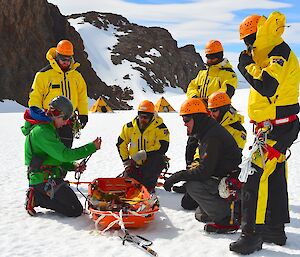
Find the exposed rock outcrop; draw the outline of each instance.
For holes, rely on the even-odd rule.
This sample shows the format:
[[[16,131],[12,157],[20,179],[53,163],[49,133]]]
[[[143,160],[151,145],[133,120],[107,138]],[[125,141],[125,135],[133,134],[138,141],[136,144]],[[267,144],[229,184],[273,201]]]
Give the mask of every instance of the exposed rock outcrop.
[[[68,38],[74,43],[75,59],[81,64],[80,69],[88,85],[88,93],[89,97],[96,99],[100,96],[104,96],[109,105],[114,109],[131,109],[126,101],[132,99],[133,93],[132,88],[122,88],[118,85],[108,85],[99,78],[90,63],[84,50],[83,42],[80,36],[68,22],[69,18],[83,17],[85,21],[101,29],[106,29],[109,24],[114,24],[119,31],[126,32],[119,36],[118,44],[111,50],[112,54],[111,59],[114,64],[118,64],[125,60],[139,64],[133,69],[139,70],[142,77],[147,81],[147,85],[155,92],[163,92],[165,86],[186,88],[189,82],[197,73],[203,64],[201,57],[195,51],[194,46],[190,45],[180,48],[167,30],[154,27],[149,28],[130,23],[127,19],[119,15],[104,13],[91,12],[83,14],[76,14],[66,17],[61,14],[58,8],[44,0],[35,1],[27,0],[0,0],[0,48],[1,52],[0,59],[0,99],[12,99],[25,106],[27,105],[29,91],[36,72],[48,64],[45,55],[49,48],[55,46],[60,39]],[[156,49],[159,54],[151,56],[151,62],[147,63],[143,62],[141,58],[149,57],[149,51]],[[124,81],[130,79],[129,74],[123,77]]]

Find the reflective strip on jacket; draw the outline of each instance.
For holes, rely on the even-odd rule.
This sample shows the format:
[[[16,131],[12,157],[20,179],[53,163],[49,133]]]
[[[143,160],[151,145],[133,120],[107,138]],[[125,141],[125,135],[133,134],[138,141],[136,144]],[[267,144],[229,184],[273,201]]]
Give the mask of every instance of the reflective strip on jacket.
[[[228,60],[225,57],[224,60],[216,65],[208,66],[204,70],[200,70],[196,78],[192,80],[188,86],[187,91],[187,97],[190,98],[195,97],[207,99],[211,94],[217,91],[226,92],[227,94],[228,86],[234,87],[234,91],[237,88],[238,82],[237,76]]]
[[[50,64],[40,71],[36,73],[32,86],[31,92],[29,96],[29,101],[28,103],[29,107],[36,106],[42,109],[48,109],[50,101],[55,97],[61,95],[65,96],[70,99],[73,105],[74,110],[78,109],[79,115],[88,115],[88,106],[87,87],[85,82],[81,74],[76,69],[81,65],[78,63],[71,63],[71,67],[70,70],[64,73],[61,69],[57,63],[55,59],[55,48],[52,48],[47,52],[46,57]]]
[[[137,117],[130,122],[124,125],[121,133],[118,139],[117,147],[122,161],[124,161],[128,159],[141,150],[145,150],[146,152],[159,151],[161,147],[161,141],[166,141],[168,146],[169,142],[169,130],[163,122],[162,118],[156,115],[154,115],[153,119],[147,128],[141,133],[140,129],[139,129],[137,121]],[[166,150],[160,154],[165,154]],[[138,164],[142,164],[140,161]]]
[[[252,54],[254,62],[244,67],[238,67],[244,76],[251,85],[248,107],[248,113],[251,120],[258,122],[286,117],[299,112],[299,107],[298,100],[299,94],[300,72],[299,63],[298,59],[289,46],[285,43],[281,37],[285,26],[285,16],[278,12],[273,12],[266,20],[263,16],[259,23],[257,35],[253,47]]]

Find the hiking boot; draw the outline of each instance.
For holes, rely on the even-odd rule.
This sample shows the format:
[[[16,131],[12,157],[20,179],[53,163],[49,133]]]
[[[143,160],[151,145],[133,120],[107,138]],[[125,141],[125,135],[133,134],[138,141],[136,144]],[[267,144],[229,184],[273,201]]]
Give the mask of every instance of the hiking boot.
[[[223,225],[215,223],[209,223],[204,226],[204,230],[209,233],[215,233],[220,234],[233,233],[237,231],[240,227],[240,225]]]
[[[263,227],[262,232],[262,236],[263,242],[270,243],[274,243],[274,244],[282,246],[286,244],[287,237],[286,236],[284,229],[284,224],[273,225],[265,224]]]
[[[35,205],[34,198],[34,189],[33,187],[29,187],[26,192],[25,208],[28,214],[32,216],[35,216],[36,215],[36,211],[34,209]]]
[[[229,247],[230,251],[232,251],[240,254],[247,255],[253,253],[253,252],[261,250],[262,248],[263,241],[261,235],[256,233],[242,233],[240,237],[237,241],[230,243]]]

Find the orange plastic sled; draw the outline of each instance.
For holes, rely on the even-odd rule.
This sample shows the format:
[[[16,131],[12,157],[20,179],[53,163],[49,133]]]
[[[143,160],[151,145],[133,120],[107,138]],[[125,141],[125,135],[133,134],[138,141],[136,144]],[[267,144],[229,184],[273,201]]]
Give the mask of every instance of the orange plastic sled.
[[[89,184],[88,192],[89,206],[89,211],[91,212],[93,220],[100,226],[103,231],[106,228],[113,228],[117,229],[121,228],[122,224],[127,228],[137,228],[142,227],[154,220],[155,214],[159,209],[158,200],[156,196],[152,196],[144,186],[134,179],[130,178],[98,178]]]

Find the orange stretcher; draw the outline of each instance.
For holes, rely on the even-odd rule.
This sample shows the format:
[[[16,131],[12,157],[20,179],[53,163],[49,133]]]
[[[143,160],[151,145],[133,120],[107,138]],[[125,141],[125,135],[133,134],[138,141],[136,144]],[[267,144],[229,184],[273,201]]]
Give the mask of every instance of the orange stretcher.
[[[156,212],[159,210],[159,203],[156,195],[151,195],[145,187],[133,178],[127,178],[120,177],[116,178],[97,178],[90,183],[88,189],[88,201],[89,205],[88,208],[96,225],[100,226],[102,231],[111,228],[119,229],[120,228],[137,228],[142,227],[154,220]]]

